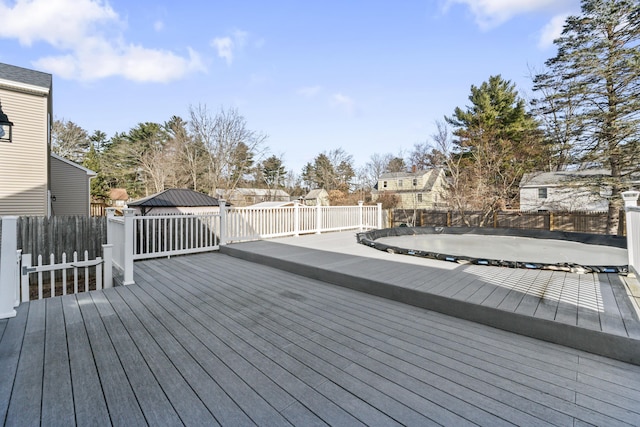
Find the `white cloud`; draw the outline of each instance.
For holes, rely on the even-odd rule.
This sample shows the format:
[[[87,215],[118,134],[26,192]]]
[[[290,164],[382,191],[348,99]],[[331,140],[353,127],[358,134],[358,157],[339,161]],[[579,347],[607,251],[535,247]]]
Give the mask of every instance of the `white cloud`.
[[[211,43],[211,44],[217,51],[219,57],[225,59],[229,66],[233,61],[233,52],[234,44],[233,40],[229,37],[224,37],[222,38],[214,38]]]
[[[210,44],[215,48],[219,57],[225,59],[228,65],[232,64],[235,58],[235,53],[243,48],[246,44],[249,37],[249,33],[241,30],[236,30],[229,36],[221,37],[217,37],[212,40]]]
[[[158,20],[154,22],[154,30],[158,32],[160,32],[163,30],[164,30],[165,25],[163,21],[162,20]]]
[[[474,16],[477,24],[483,29],[489,29],[497,26],[507,21],[517,15],[534,12],[548,11],[557,12],[575,9],[580,4],[579,0],[446,0],[444,6],[445,10],[455,4],[462,4],[467,6]]]
[[[181,78],[189,72],[205,70],[199,55],[194,51],[188,48],[188,55],[182,56],[170,51],[158,49],[152,49],[126,42],[122,33],[126,26],[117,13],[106,1],[98,0],[17,0],[10,6],[0,0],[0,15],[3,19],[3,24],[0,28],[0,37],[17,39],[22,45],[29,46],[36,42],[45,42],[61,53],[34,60],[34,65],[43,70],[57,74],[67,79],[92,80],[113,76],[120,76],[130,80],[141,82],[166,82]]]
[[[570,14],[561,14],[553,17],[541,31],[540,39],[539,40],[538,45],[541,49],[545,49],[553,45],[554,40],[558,38],[561,35],[566,19]]]
[[[339,107],[343,109],[351,116],[355,111],[356,106],[355,102],[352,98],[341,93],[337,93],[332,95],[331,100],[333,105]]]
[[[322,89],[321,86],[315,85],[317,86],[313,86],[303,87],[297,90],[296,93],[299,95],[310,98],[314,97],[319,94]]]

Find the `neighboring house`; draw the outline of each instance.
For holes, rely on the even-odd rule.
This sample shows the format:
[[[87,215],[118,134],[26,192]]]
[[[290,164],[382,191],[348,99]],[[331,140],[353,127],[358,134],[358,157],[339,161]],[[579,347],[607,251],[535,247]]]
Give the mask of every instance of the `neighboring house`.
[[[60,216],[63,215],[75,215],[90,216],[90,207],[91,189],[90,180],[96,176],[96,173],[73,162],[51,152],[50,159],[51,181],[50,180],[51,208],[51,214]]]
[[[313,189],[308,194],[304,196],[303,201],[305,205],[310,206],[314,206],[318,205],[325,206],[329,206],[330,204],[328,192],[324,189]]]
[[[167,214],[218,212],[220,204],[218,199],[209,196],[189,189],[169,189],[135,201],[128,202],[128,207],[134,209],[137,215],[154,215]]]
[[[125,207],[130,198],[125,188],[114,188],[109,191],[109,199],[111,207],[121,208]]]
[[[12,142],[0,141],[0,215],[18,215],[47,216],[52,214],[50,200],[51,180],[50,157],[50,129],[53,118],[52,105],[52,78],[50,74],[0,63],[0,101],[3,111],[13,124],[12,135]]]
[[[607,211],[609,206],[608,198],[611,193],[611,188],[606,183],[611,174],[609,170],[603,169],[588,169],[579,171],[538,172],[525,174],[520,184],[520,210],[525,211]],[[640,185],[640,176],[636,175],[629,182],[629,187]]]
[[[216,192],[217,197],[225,200],[235,206],[247,206],[262,202],[267,202],[271,201],[280,202],[286,202],[290,201],[290,195],[283,190],[279,189],[240,188],[237,188],[232,190],[218,189]]]
[[[445,172],[441,169],[431,169],[431,170],[412,172],[385,173],[380,176],[376,186],[372,192],[372,201],[376,201],[380,197],[385,194],[392,194],[399,197],[400,201],[397,207],[403,209],[433,209],[447,206],[446,199],[446,177]]]

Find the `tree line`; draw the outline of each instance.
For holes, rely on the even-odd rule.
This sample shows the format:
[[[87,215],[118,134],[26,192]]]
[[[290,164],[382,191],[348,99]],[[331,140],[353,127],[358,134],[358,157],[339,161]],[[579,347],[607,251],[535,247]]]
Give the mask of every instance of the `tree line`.
[[[188,188],[214,195],[220,189],[229,191],[242,186],[286,190],[295,198],[314,188],[325,188],[334,202],[365,199],[384,172],[405,172],[413,169],[444,168],[448,178],[448,203],[459,211],[477,210],[489,219],[495,211],[518,207],[520,182],[527,172],[603,168],[611,171],[605,182],[585,183],[610,188],[607,228],[610,234],[615,234],[622,205],[621,192],[629,188],[630,176],[640,173],[640,4],[635,0],[582,0],[580,15],[567,17],[561,36],[555,42],[557,54],[546,61],[544,70],[532,74],[534,98],[524,100],[513,83],[499,75],[490,76],[487,81],[471,86],[468,105],[436,121],[436,132],[423,142],[418,142],[407,152],[372,154],[363,166],[356,168],[353,156],[340,147],[317,154],[299,173],[286,169],[281,156],[269,154],[265,134],[250,129],[243,116],[235,109],[221,109],[213,113],[204,104],[190,108],[188,121],[174,115],[164,124],[141,123],[126,133],[119,133],[109,139],[100,130],[91,135],[70,121],[55,121],[52,131],[52,150],[99,173],[92,183],[92,195],[105,198],[109,188],[123,187],[135,198],[173,187]]]

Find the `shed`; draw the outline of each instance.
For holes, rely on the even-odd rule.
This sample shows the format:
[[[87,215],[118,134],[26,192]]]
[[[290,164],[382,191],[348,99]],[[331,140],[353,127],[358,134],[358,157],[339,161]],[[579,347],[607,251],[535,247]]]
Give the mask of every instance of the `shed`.
[[[218,211],[220,206],[219,199],[188,189],[168,189],[135,201],[128,203],[129,207],[135,209],[137,214],[145,216],[153,210],[153,214],[201,213]]]
[[[310,206],[314,206],[318,204],[322,206],[328,206],[330,205],[328,192],[324,189],[314,189],[309,192],[304,198],[304,204]]]

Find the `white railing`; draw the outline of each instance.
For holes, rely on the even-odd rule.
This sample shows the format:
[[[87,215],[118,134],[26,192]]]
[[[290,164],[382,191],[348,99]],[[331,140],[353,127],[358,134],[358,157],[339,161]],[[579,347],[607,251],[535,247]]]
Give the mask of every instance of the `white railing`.
[[[33,299],[31,295],[31,275],[37,275],[37,290],[34,294],[35,299],[41,299],[45,297],[51,297],[89,291],[94,289],[98,290],[112,287],[112,244],[102,245],[104,258],[98,257],[93,260],[89,260],[88,251],[84,251],[84,260],[79,260],[77,251],[73,253],[72,259],[68,261],[66,253],[62,253],[61,262],[56,264],[55,255],[51,254],[49,258],[49,264],[44,265],[42,255],[37,256],[37,264],[33,265],[32,254],[22,254],[21,287],[21,298],[23,302]]]
[[[123,285],[133,284],[133,262],[136,260],[218,250],[220,246],[228,243],[330,231],[375,229],[382,226],[381,204],[374,206],[364,206],[360,201],[358,206],[338,207],[317,206],[311,207],[296,203],[293,207],[263,208],[246,207],[242,208],[227,208],[221,199],[221,205],[217,212],[197,214],[170,214],[150,216],[135,216],[133,209],[123,209],[123,217],[115,217],[115,209],[107,208],[107,242],[113,244],[113,263],[123,274]]]
[[[169,215],[147,216],[133,216],[133,259],[136,260],[217,250],[220,244],[220,213],[209,213],[205,214]]]
[[[636,276],[640,275],[640,207],[638,207],[638,197],[640,196],[640,192],[636,191],[623,192],[623,197],[625,202],[626,218],[627,245],[629,264],[629,272],[635,274]]]
[[[232,208],[226,210],[226,242],[237,242],[277,237],[294,236],[305,234],[349,230],[357,230],[362,231],[370,229],[381,228],[381,206],[364,206],[361,201],[358,206],[308,206],[296,204],[292,207],[282,207],[270,208],[254,207]]]

